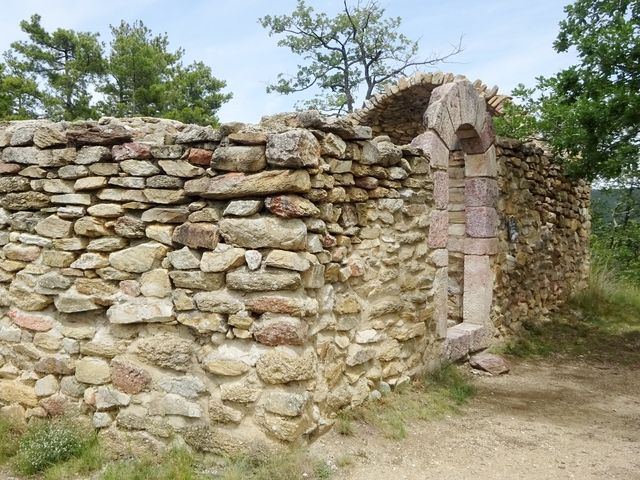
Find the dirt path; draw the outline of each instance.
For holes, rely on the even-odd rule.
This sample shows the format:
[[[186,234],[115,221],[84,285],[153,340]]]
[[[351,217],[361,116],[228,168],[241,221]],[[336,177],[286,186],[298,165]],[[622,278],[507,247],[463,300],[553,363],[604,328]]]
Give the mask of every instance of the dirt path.
[[[414,424],[409,428],[407,438],[401,441],[388,440],[365,425],[357,425],[355,437],[345,437],[333,432],[319,439],[311,449],[316,455],[334,462],[346,454],[353,464],[339,469],[334,478],[349,480],[427,480],[461,480],[608,479],[640,480],[640,368],[616,365],[590,364],[575,359],[568,361],[521,362],[513,364],[510,375],[498,377],[481,377],[477,378],[478,395],[464,410],[463,415],[453,415],[437,421]]]

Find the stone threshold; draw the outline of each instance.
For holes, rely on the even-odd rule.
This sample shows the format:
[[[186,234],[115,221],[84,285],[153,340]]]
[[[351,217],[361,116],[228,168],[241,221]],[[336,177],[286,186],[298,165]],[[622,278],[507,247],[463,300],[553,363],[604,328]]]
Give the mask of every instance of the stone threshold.
[[[490,346],[493,335],[492,329],[487,326],[463,322],[447,329],[446,335],[443,346],[444,358],[450,362],[454,362],[464,358],[470,354],[487,348]]]

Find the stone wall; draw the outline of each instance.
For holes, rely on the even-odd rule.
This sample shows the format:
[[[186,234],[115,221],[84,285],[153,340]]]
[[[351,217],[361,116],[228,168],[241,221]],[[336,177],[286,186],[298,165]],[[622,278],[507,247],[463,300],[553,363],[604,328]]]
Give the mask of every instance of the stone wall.
[[[205,451],[232,452],[317,436],[330,428],[338,411],[374,397],[445,360],[456,360],[488,345],[494,336],[556,306],[585,273],[588,187],[570,183],[541,153],[519,145],[494,147],[490,116],[469,82],[458,81],[428,89],[428,130],[407,146],[350,118],[337,120],[312,112],[266,117],[259,125],[227,124],[215,129],[156,119],[103,119],[98,122],[54,123],[42,121],[0,123],[0,411],[30,418],[66,414],[87,416],[109,443],[159,449],[166,440],[183,441]],[[452,118],[450,110],[464,95],[473,107],[457,114],[474,116],[475,138],[466,122],[452,130],[465,141],[443,140],[438,121]]]
[[[520,330],[523,323],[544,318],[568,299],[572,294],[586,286],[589,271],[590,197],[590,186],[583,181],[573,181],[564,176],[559,165],[553,163],[551,156],[536,145],[521,143],[502,138],[498,143],[498,181],[500,194],[498,208],[501,220],[499,239],[500,244],[495,289],[497,297],[493,310],[495,324],[505,333]]]

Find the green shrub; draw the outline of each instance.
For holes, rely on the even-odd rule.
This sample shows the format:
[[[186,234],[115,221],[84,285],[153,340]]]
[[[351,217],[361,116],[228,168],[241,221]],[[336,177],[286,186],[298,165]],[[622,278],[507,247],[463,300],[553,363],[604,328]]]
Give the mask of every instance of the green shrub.
[[[15,458],[15,464],[18,471],[25,474],[32,474],[43,471],[49,467],[79,456],[88,445],[90,441],[86,433],[66,422],[50,422],[37,422],[30,425],[24,436],[20,439]]]

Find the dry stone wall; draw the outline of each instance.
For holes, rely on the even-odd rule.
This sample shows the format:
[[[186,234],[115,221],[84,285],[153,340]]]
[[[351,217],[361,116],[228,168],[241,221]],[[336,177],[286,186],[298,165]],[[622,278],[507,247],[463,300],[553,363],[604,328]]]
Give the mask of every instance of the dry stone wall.
[[[499,231],[499,254],[495,289],[497,297],[493,307],[494,323],[505,333],[520,330],[524,323],[542,319],[561,305],[574,293],[585,287],[589,275],[590,195],[590,186],[583,181],[573,181],[563,175],[561,167],[553,162],[552,157],[539,146],[501,138],[497,145],[499,197],[498,209],[501,220]]]
[[[335,120],[313,112],[268,116],[258,125],[231,123],[216,129],[147,118],[76,123],[39,121],[0,122],[0,413],[30,418],[65,414],[89,417],[104,439],[119,449],[160,449],[167,441],[184,442],[204,451],[233,452],[314,437],[330,428],[339,410],[373,399],[424,371],[489,345],[491,338],[557,306],[586,273],[589,187],[571,182],[540,151],[512,143],[493,144],[490,115],[471,84],[442,74],[435,85],[423,75],[390,93],[406,105],[410,91],[428,96],[415,101],[422,108],[427,104],[426,126],[411,125],[385,135],[385,125],[400,125],[386,114],[400,111],[383,97],[386,115],[366,114],[381,121],[371,128],[352,118]],[[494,93],[483,98],[496,109],[501,100]],[[408,135],[424,131],[408,145]]]
[[[429,297],[433,274],[425,239],[432,197],[429,161],[418,148],[394,146],[385,136],[372,139],[370,129],[344,121],[330,122],[313,113],[274,117],[258,127],[232,123],[217,130],[149,119],[104,120],[99,123],[10,122],[0,126],[1,255],[0,404],[27,417],[81,413],[92,417],[93,425],[115,442],[154,444],[175,434],[201,449],[227,451],[320,433],[329,426],[338,409],[363,402],[375,390],[384,390],[421,370],[432,336]]]

